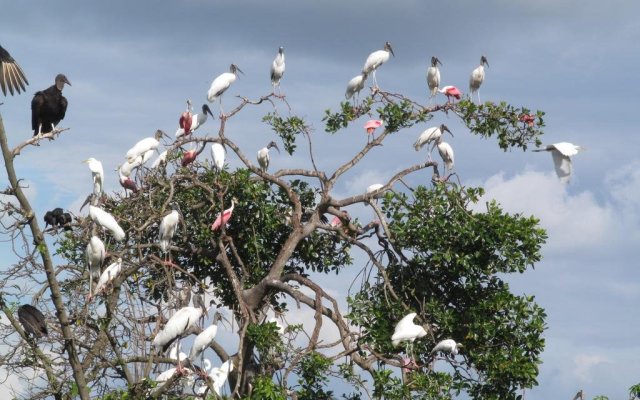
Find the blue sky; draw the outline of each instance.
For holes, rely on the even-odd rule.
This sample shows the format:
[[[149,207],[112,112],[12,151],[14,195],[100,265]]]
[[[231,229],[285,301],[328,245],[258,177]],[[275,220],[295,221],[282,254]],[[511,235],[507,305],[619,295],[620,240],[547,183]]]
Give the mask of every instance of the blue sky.
[[[343,98],[346,83],[359,72],[368,54],[390,41],[397,55],[379,69],[377,76],[382,89],[425,100],[427,62],[433,54],[442,60],[442,84],[453,84],[466,91],[469,75],[483,53],[490,63],[481,92],[482,98],[546,111],[546,143],[569,141],[588,149],[574,157],[574,175],[568,187],[557,183],[549,154],[499,150],[495,142],[472,137],[453,117],[437,116],[429,123],[400,132],[345,177],[335,195],[352,195],[425,157],[410,146],[427,126],[446,123],[456,136],[448,140],[456,153],[456,169],[464,185],[485,185],[488,198],[496,198],[509,211],[537,215],[550,234],[543,261],[534,270],[511,280],[514,291],[535,295],[548,314],[547,346],[537,388],[527,393],[527,399],[568,398],[583,388],[589,398],[599,394],[625,399],[628,386],[640,382],[639,318],[640,278],[637,263],[640,216],[640,168],[636,79],[640,66],[636,43],[640,39],[639,4],[627,1],[483,1],[436,2],[412,1],[289,2],[184,0],[171,2],[11,2],[3,5],[0,27],[1,44],[19,61],[29,78],[28,94],[0,99],[0,109],[12,146],[30,137],[30,95],[51,85],[56,74],[64,72],[73,85],[64,90],[70,106],[61,126],[72,128],[55,141],[24,150],[15,162],[18,173],[30,183],[32,200],[40,211],[61,206],[75,211],[91,188],[90,172],[81,161],[93,156],[104,162],[107,190],[119,190],[114,168],[123,161],[127,148],[160,128],[173,136],[187,97],[199,108],[213,79],[235,62],[245,73],[225,95],[225,106],[237,104],[236,94],[254,98],[270,92],[269,67],[280,45],[285,47],[287,68],[281,86],[293,110],[313,124],[319,167],[332,169],[358,150],[367,139],[358,125],[336,136],[325,136],[320,120],[326,108],[335,108]],[[274,138],[259,119],[270,110],[265,104],[229,122],[227,134],[251,155]],[[272,154],[271,169],[309,165],[302,151],[296,156]],[[198,130],[198,135],[215,134],[213,123]],[[343,296],[345,288],[336,283],[332,290]],[[408,181],[415,184],[425,179],[417,175]],[[353,210],[364,219],[366,210]]]

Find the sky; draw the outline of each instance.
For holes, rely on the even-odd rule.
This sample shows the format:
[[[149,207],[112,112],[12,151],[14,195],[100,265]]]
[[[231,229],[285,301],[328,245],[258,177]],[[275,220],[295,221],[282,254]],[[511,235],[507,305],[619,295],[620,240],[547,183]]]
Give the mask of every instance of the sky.
[[[54,141],[24,150],[16,160],[17,173],[29,183],[31,199],[40,213],[58,206],[75,211],[91,190],[91,173],[81,161],[93,156],[103,161],[107,190],[119,190],[115,169],[130,146],[160,128],[172,135],[188,97],[199,110],[212,80],[235,62],[244,72],[223,97],[226,108],[238,104],[237,94],[253,98],[270,93],[269,68],[279,46],[285,47],[286,69],[281,88],[294,112],[313,124],[318,167],[331,170],[352,156],[367,140],[359,124],[332,137],[324,133],[321,119],[326,108],[336,109],[351,78],[358,74],[368,54],[390,41],[396,54],[376,73],[381,89],[426,101],[426,70],[432,54],[441,60],[442,85],[454,84],[466,92],[470,72],[484,54],[490,63],[480,93],[482,100],[501,101],[546,112],[544,144],[567,141],[586,148],[574,158],[574,174],[568,186],[557,182],[550,154],[500,150],[495,141],[473,137],[455,118],[439,115],[429,122],[400,132],[351,171],[335,189],[336,197],[361,193],[370,183],[381,182],[405,166],[422,161],[426,154],[413,151],[412,144],[424,128],[445,122],[456,136],[446,139],[454,147],[457,172],[463,185],[484,185],[487,194],[480,204],[495,198],[508,212],[538,216],[549,235],[542,261],[524,275],[509,278],[513,291],[533,295],[548,313],[545,350],[539,376],[539,386],[527,392],[526,399],[569,398],[582,388],[589,399],[600,394],[626,399],[628,387],[640,381],[640,321],[636,307],[640,301],[640,273],[637,266],[640,219],[640,171],[637,93],[627,87],[640,69],[637,42],[640,38],[639,3],[627,1],[508,1],[504,0],[441,2],[410,0],[388,2],[379,0],[270,2],[260,1],[213,1],[117,2],[58,1],[8,2],[0,18],[0,42],[22,66],[30,82],[26,94],[0,99],[0,110],[12,147],[30,137],[30,103],[32,94],[51,85],[56,73],[64,73],[73,85],[63,91],[70,104],[61,126],[71,128]],[[228,123],[227,134],[251,155],[275,137],[260,120],[271,106],[254,107]],[[294,156],[272,154],[270,169],[311,166],[303,151]],[[346,284],[329,280],[324,284],[344,301]],[[214,136],[217,125],[208,122],[197,134]],[[429,180],[418,174],[408,180],[414,185]],[[370,218],[364,209],[353,210],[361,218]]]

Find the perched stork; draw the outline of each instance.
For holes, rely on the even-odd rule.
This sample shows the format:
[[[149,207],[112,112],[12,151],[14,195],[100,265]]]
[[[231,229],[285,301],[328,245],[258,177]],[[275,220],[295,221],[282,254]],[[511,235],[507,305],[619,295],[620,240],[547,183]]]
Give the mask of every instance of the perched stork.
[[[479,89],[483,82],[485,77],[485,73],[484,66],[489,66],[487,59],[483,54],[480,60],[480,65],[472,71],[470,78],[469,87],[470,95],[473,100],[473,93],[477,93],[478,99],[478,103],[480,103]]]
[[[48,332],[45,318],[41,311],[34,307],[28,304],[23,304],[18,309],[18,318],[27,334],[37,338],[48,335]]]
[[[358,94],[363,89],[368,76],[365,72],[361,74],[356,76],[349,81],[347,87],[345,94],[345,97],[347,100]]]
[[[101,267],[106,255],[106,251],[105,246],[101,239],[96,236],[92,236],[85,250],[85,258],[89,273],[89,294],[88,299],[93,298],[93,277],[99,278],[101,271]]]
[[[118,241],[124,240],[126,235],[124,231],[119,225],[113,216],[100,208],[92,205],[89,205],[89,215],[92,220],[99,225],[110,232],[114,238]]]
[[[257,160],[259,164],[262,171],[265,172],[267,171],[270,161],[269,150],[274,147],[280,154],[280,151],[277,145],[273,140],[266,146],[259,150],[257,154]]]
[[[127,161],[132,164],[137,161],[138,156],[142,158],[139,165],[140,165],[146,161],[152,156],[154,151],[156,150],[160,143],[159,140],[166,134],[161,130],[157,130],[153,137],[148,137],[139,141],[131,148],[126,152]]]
[[[182,218],[178,205],[176,203],[172,203],[172,211],[164,216],[159,226],[159,245],[162,252],[165,256],[165,263],[171,263],[170,254],[170,247],[172,239],[175,234],[178,225]]]
[[[55,84],[44,90],[36,92],[31,102],[32,116],[32,128],[34,132],[34,136],[49,133],[56,129],[57,124],[65,117],[68,103],[66,98],[62,95],[62,91],[65,84],[71,85],[64,74],[58,74],[55,79]]]
[[[445,339],[436,344],[436,346],[432,349],[431,354],[439,352],[447,353],[453,356],[457,355],[459,351],[463,346],[462,344],[456,342],[452,339]]]
[[[107,290],[107,286],[111,284],[115,278],[119,275],[122,270],[122,258],[118,258],[115,262],[111,264],[103,271],[97,284],[94,292],[94,296],[96,296]]]
[[[362,73],[367,75],[373,72],[373,82],[375,87],[377,87],[376,74],[377,68],[387,61],[388,61],[391,55],[395,56],[392,48],[390,42],[385,42],[383,50],[379,50],[372,53],[367,58],[362,70]]]
[[[452,148],[449,143],[443,141],[441,136],[436,140],[436,144],[440,155],[445,165],[446,170],[452,170],[454,166],[454,153]]]
[[[192,114],[191,112],[187,112],[183,113],[179,121],[180,128],[176,132],[176,139],[181,138],[179,137],[187,136],[204,124],[207,121],[209,114],[213,119],[214,117],[208,105],[204,104],[202,106],[202,112],[198,114]]]
[[[577,153],[584,148],[567,142],[561,142],[548,145],[543,149],[532,150],[536,152],[546,151],[551,152],[556,173],[562,183],[568,183],[572,173],[572,164],[571,157],[577,154]]]
[[[204,352],[213,342],[217,334],[218,328],[217,324],[222,318],[221,314],[216,312],[213,318],[212,325],[204,329],[195,339],[192,346],[191,350],[189,354],[189,359],[193,362],[199,357],[203,356]]]
[[[274,93],[277,86],[279,90],[281,80],[285,71],[285,60],[284,49],[283,47],[279,47],[278,53],[272,63],[271,70],[271,82],[273,87]]]
[[[219,143],[213,142],[211,147],[211,151],[213,162],[213,167],[218,173],[223,170],[225,159],[225,149],[223,145]]]
[[[231,64],[229,72],[224,73],[215,78],[212,83],[208,92],[207,97],[209,102],[212,103],[219,97],[221,114],[224,116],[224,113],[222,107],[222,94],[229,88],[232,83],[236,81],[238,72],[243,73],[235,64]]]
[[[29,84],[26,76],[21,68],[15,60],[9,53],[9,52],[0,45],[0,87],[4,96],[7,96],[7,89],[13,97],[14,93],[14,89],[19,95],[21,91],[26,91],[25,86]]]
[[[433,144],[430,149],[428,155],[429,160],[431,160],[431,154],[433,150],[442,136],[443,132],[449,132],[453,137],[453,135],[446,125],[442,124],[438,127],[433,127],[429,128],[422,132],[414,144],[415,151],[419,151],[423,146],[433,142]]]
[[[431,60],[431,66],[427,70],[427,81],[430,92],[430,97],[432,98],[437,94],[440,83],[440,71],[437,64],[443,65],[438,58],[432,55]]]

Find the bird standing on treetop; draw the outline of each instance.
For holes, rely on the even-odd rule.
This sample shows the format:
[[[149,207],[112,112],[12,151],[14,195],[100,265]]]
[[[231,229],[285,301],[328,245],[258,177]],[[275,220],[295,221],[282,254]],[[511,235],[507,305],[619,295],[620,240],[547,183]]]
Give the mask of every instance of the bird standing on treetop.
[[[431,154],[436,145],[438,140],[442,135],[444,131],[449,132],[453,137],[453,135],[446,125],[442,124],[438,127],[433,127],[429,128],[422,132],[414,144],[415,151],[419,151],[423,146],[432,142],[434,143],[429,151],[428,155],[428,159],[431,160]]]
[[[18,309],[18,318],[27,334],[31,335],[37,338],[48,335],[45,318],[41,311],[34,307],[28,304],[23,304]]]
[[[209,102],[212,103],[219,98],[220,102],[220,110],[222,115],[225,116],[222,107],[222,95],[230,86],[237,78],[237,72],[244,73],[234,64],[230,64],[230,71],[222,74],[215,78],[212,83],[208,92],[207,97]]]
[[[365,72],[361,74],[356,76],[349,81],[347,87],[345,94],[345,98],[348,100],[349,99],[360,92],[364,87],[364,85],[368,76]]]
[[[191,112],[187,112],[183,113],[179,121],[180,128],[176,132],[176,139],[190,134],[204,124],[207,120],[209,114],[213,119],[214,117],[208,105],[204,104],[202,106],[202,112],[198,114],[192,114]]]
[[[89,168],[92,172],[93,184],[93,194],[99,197],[103,190],[103,186],[104,174],[102,163],[98,160],[92,157],[88,159],[83,161],[83,163],[87,163]]]
[[[64,74],[58,74],[55,79],[55,84],[44,90],[36,92],[31,102],[32,116],[32,128],[34,131],[34,136],[41,134],[49,133],[55,130],[57,125],[65,116],[68,103],[66,98],[62,95],[62,91],[65,84],[71,85]]]
[[[434,97],[437,93],[440,82],[440,72],[437,64],[443,65],[438,58],[432,55],[431,62],[431,66],[427,70],[427,80],[428,86],[430,90],[430,97]]]
[[[284,49],[283,47],[279,47],[278,53],[272,63],[271,70],[271,81],[273,88],[274,94],[276,87],[280,88],[280,82],[282,78],[285,71],[285,60]]]
[[[139,141],[131,148],[127,151],[126,156],[129,163],[134,163],[138,157],[142,157],[139,165],[143,163],[149,159],[160,144],[159,139],[166,134],[163,131],[158,129],[154,135],[154,137],[148,137]]]
[[[577,154],[577,153],[584,148],[567,142],[561,142],[549,145],[548,145],[543,149],[536,149],[535,152],[547,151],[551,152],[554,163],[555,170],[558,177],[562,183],[568,183],[572,173],[572,164],[571,157]]]
[[[447,96],[447,102],[451,102],[451,97],[453,97],[460,101],[462,94],[458,88],[454,86],[448,85],[450,86],[445,86],[437,91]]]
[[[232,198],[230,207],[217,215],[217,216],[211,227],[212,230],[217,230],[221,227],[227,224],[230,219],[231,219],[235,204],[237,200],[234,198]]]
[[[257,154],[257,159],[261,169],[264,173],[267,170],[270,162],[269,149],[274,147],[280,154],[280,151],[277,145],[273,140],[266,146],[259,150]]]
[[[0,87],[4,96],[7,96],[7,89],[13,97],[14,93],[14,89],[19,95],[21,91],[26,91],[25,86],[29,84],[26,76],[21,68],[7,50],[0,46]]]
[[[219,143],[215,142],[216,143],[212,143],[211,150],[212,157],[213,161],[213,167],[218,173],[223,170],[225,159],[225,149],[223,145]]]
[[[469,88],[471,97],[473,100],[473,93],[477,92],[478,98],[478,104],[480,101],[479,89],[483,82],[485,77],[484,65],[489,66],[487,59],[483,54],[480,60],[480,65],[472,71],[470,78]]]
[[[362,73],[367,75],[373,72],[373,82],[375,87],[377,87],[376,74],[377,68],[387,61],[388,61],[391,55],[395,56],[392,48],[390,42],[385,42],[384,49],[376,51],[370,54],[367,59],[362,69]]]
[[[450,171],[454,165],[454,153],[452,148],[450,144],[442,140],[442,136],[436,139],[436,142],[439,153],[445,165],[445,168]]]

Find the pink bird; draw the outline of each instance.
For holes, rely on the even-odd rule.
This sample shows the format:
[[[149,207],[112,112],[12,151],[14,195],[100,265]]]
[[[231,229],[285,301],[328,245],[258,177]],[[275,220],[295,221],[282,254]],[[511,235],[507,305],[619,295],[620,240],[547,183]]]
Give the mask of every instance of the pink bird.
[[[367,121],[364,126],[364,128],[368,135],[372,135],[370,136],[373,137],[373,133],[375,132],[376,128],[380,127],[383,123],[383,121],[379,120],[372,119],[372,120]]]
[[[235,204],[236,199],[232,197],[231,206],[229,208],[218,214],[214,222],[211,227],[212,230],[218,230],[221,226],[226,225],[231,218]]]
[[[531,114],[522,114],[519,118],[519,120],[531,127],[535,124],[535,116]]]
[[[181,164],[184,167],[188,165],[193,162],[200,153],[204,150],[205,145],[204,141],[199,149],[195,149],[184,152]]]
[[[179,127],[183,129],[184,133],[185,136],[190,134],[191,132],[192,116],[191,112],[187,111],[185,111],[181,116],[179,120]]]
[[[119,181],[121,186],[126,190],[130,190],[134,193],[137,193],[138,189],[136,184],[131,178],[124,176],[120,176],[120,180]]]
[[[458,88],[454,86],[445,86],[441,89],[439,89],[439,92],[446,95],[447,97],[447,102],[451,102],[451,97],[455,97],[458,101],[459,100],[461,99],[462,94]]]

